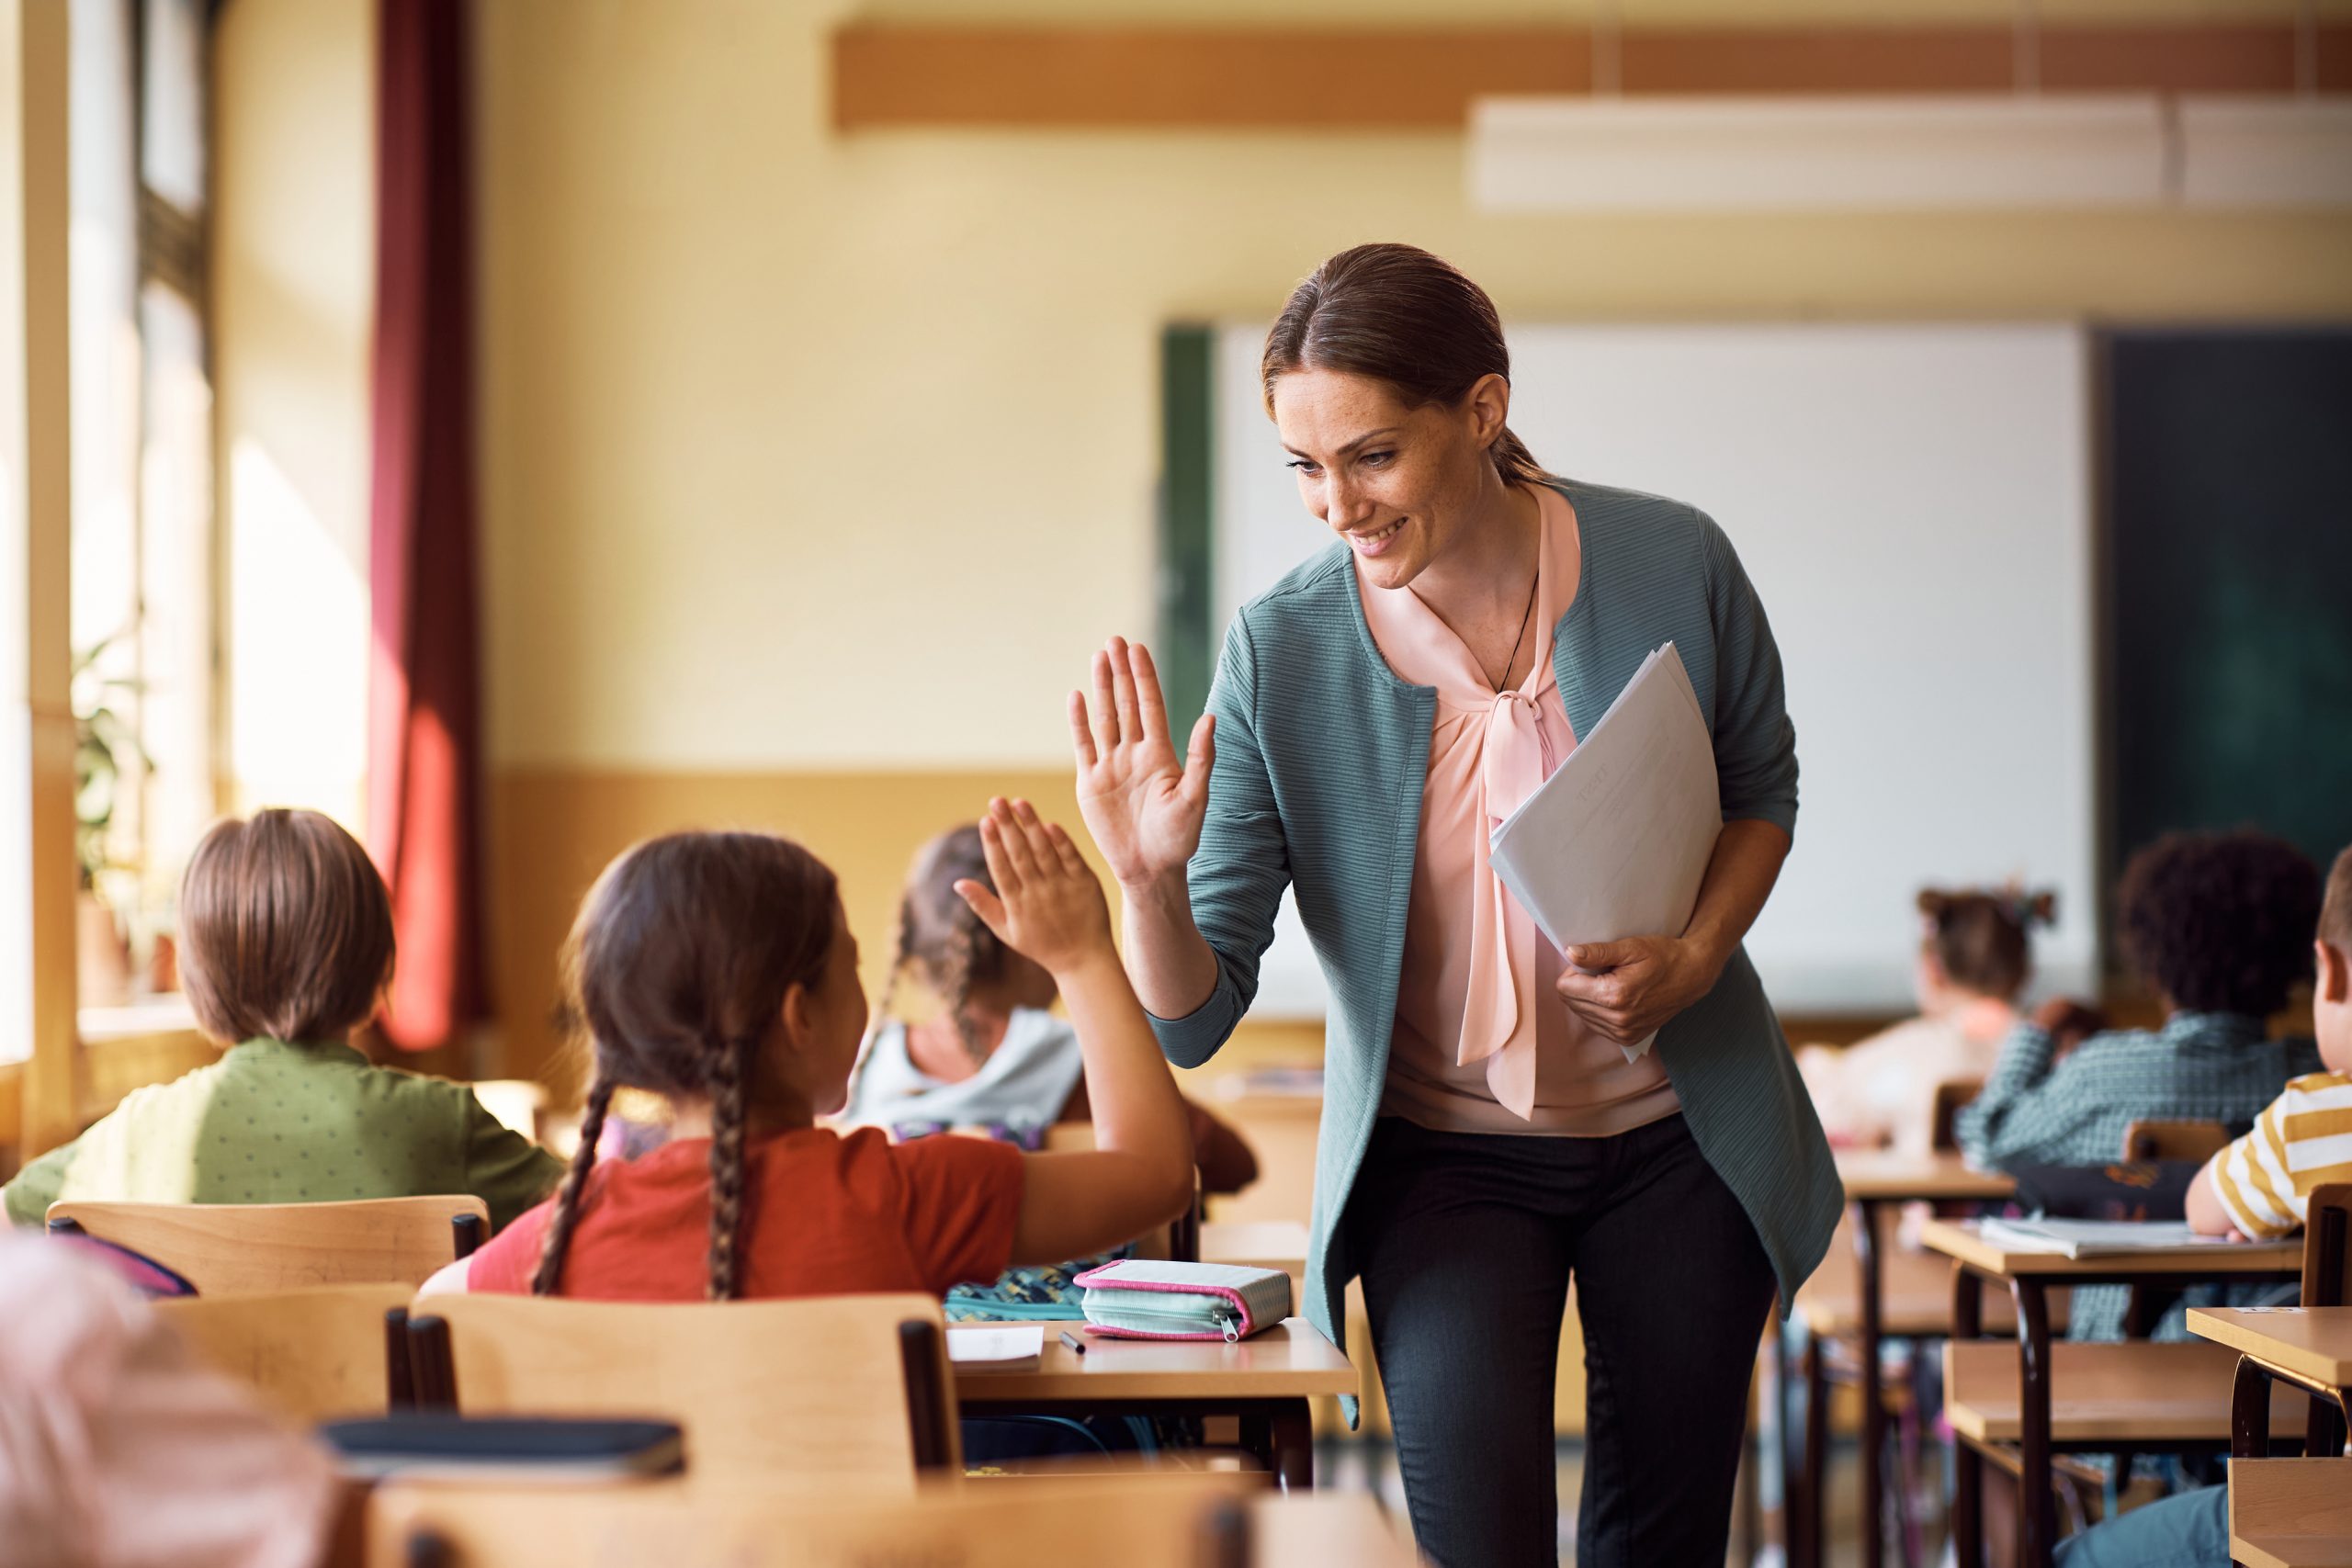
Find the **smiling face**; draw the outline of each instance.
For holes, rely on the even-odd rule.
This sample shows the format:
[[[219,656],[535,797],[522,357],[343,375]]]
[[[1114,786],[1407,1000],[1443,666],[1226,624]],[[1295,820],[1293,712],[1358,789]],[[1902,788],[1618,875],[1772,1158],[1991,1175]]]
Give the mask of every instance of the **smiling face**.
[[[1510,389],[1500,376],[1487,376],[1457,404],[1408,408],[1388,382],[1330,369],[1300,369],[1273,378],[1269,400],[1275,424],[1297,476],[1303,504],[1350,544],[1369,583],[1383,589],[1404,588],[1448,550],[1503,484],[1487,452],[1506,423]]]

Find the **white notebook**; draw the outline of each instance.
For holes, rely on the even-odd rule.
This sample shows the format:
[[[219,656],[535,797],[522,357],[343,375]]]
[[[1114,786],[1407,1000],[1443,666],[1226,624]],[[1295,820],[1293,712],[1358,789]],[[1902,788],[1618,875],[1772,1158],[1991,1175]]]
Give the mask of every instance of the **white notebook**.
[[[981,1327],[953,1326],[946,1331],[951,1363],[1006,1367],[1040,1360],[1044,1340],[1044,1325],[1034,1324]]]
[[[2185,1222],[2159,1221],[2144,1222],[2050,1218],[2046,1219],[1988,1219],[1981,1223],[1980,1235],[1987,1242],[2012,1251],[2049,1253],[2077,1259],[2156,1248],[2177,1249],[2226,1249],[2245,1245],[2196,1233]]]
[[[1599,722],[1542,785],[1493,833],[1490,854],[1497,874],[1556,947],[1644,935],[1679,936],[1687,927],[1722,825],[1719,787],[1711,739],[1688,674],[1671,641],[1649,656]],[[1623,1049],[1629,1062],[1648,1050],[1655,1035]]]

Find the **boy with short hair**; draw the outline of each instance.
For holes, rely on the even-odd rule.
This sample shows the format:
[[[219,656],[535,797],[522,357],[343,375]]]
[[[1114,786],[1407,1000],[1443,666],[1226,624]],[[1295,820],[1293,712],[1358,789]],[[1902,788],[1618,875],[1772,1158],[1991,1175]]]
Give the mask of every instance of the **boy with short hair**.
[[[371,1019],[392,970],[394,942],[388,896],[367,852],[334,820],[311,811],[269,809],[216,825],[198,845],[183,880],[179,940],[183,984],[200,1029],[228,1048],[220,1060],[168,1083],[138,1089],[75,1141],[35,1158],[0,1193],[10,1223],[39,1226],[53,1200],[258,1203],[473,1193],[486,1201],[494,1229],[546,1196],[564,1169],[556,1157],[496,1122],[466,1084],[371,1066],[347,1038]]]

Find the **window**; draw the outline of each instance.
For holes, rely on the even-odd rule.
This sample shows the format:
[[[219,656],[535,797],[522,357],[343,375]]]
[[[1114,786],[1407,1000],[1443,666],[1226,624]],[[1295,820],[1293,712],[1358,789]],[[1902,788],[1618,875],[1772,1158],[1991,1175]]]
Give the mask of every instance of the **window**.
[[[85,887],[80,928],[81,992],[87,1037],[110,1032],[94,1010],[125,1009],[175,988],[170,936],[178,873],[215,808],[215,548],[207,287],[206,11],[203,0],[72,0],[70,321],[74,702],[77,721],[77,846]]]

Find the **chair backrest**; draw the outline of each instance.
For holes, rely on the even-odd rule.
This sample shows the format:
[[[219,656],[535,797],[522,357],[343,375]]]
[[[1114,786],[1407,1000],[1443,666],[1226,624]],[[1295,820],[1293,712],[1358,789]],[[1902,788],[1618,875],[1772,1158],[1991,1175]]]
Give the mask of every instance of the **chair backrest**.
[[[1955,1127],[1957,1112],[1976,1099],[1983,1089],[1982,1078],[1941,1080],[1935,1087],[1931,1102],[1930,1147],[1936,1153],[1958,1153]]]
[[[2306,1224],[2301,1301],[2306,1306],[2352,1306],[2352,1184],[2320,1185],[2310,1195]]]
[[[784,1474],[880,1480],[910,1487],[922,1469],[961,1470],[956,1404],[940,1300],[912,1293],[732,1303],[618,1303],[483,1294],[425,1297],[412,1306],[411,1342],[420,1404],[433,1404],[439,1388],[430,1367],[435,1319],[446,1323],[454,1403],[460,1414],[594,1415],[666,1418],[683,1427],[689,1468],[698,1477],[730,1476],[754,1483]]]
[[[198,1296],[155,1302],[156,1315],[171,1325],[199,1360],[249,1385],[269,1406],[304,1426],[328,1418],[384,1416],[389,1408],[386,1314],[406,1307],[414,1289],[404,1281],[315,1287],[265,1294]]]
[[[2132,1122],[2127,1126],[2120,1156],[2130,1161],[2176,1160],[2205,1161],[2229,1143],[2228,1130],[2219,1122],[2198,1120],[2144,1120]]]
[[[1198,1472],[927,1484],[914,1498],[838,1488],[823,1496],[705,1484],[690,1472],[685,1481],[598,1488],[388,1482],[377,1487],[367,1506],[367,1562],[369,1568],[572,1568],[591,1562],[726,1563],[734,1568],[866,1568],[878,1563],[955,1563],[959,1568],[1031,1568],[1042,1556],[1098,1555],[1125,1568],[1200,1568],[1249,1562],[1246,1499],[1265,1490],[1262,1474]]]
[[[487,1237],[488,1208],[473,1195],[438,1195],[347,1201],[254,1205],[142,1203],[61,1199],[46,1211],[51,1228],[69,1221],[92,1235],[142,1254],[185,1276],[201,1294],[267,1292],[317,1285],[375,1282],[418,1284]],[[474,1241],[461,1239],[469,1228]]]

